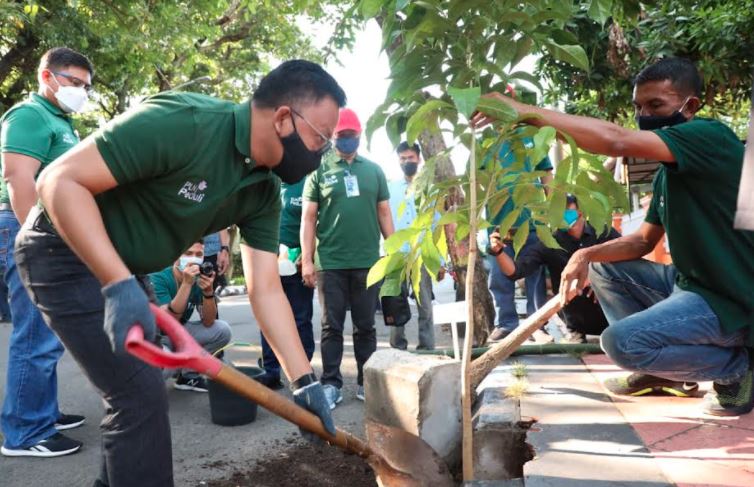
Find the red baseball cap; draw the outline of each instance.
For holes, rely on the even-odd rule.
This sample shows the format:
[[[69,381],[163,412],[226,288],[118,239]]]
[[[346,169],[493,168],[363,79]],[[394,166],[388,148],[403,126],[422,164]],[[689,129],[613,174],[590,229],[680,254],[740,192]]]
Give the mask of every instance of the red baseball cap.
[[[348,108],[341,108],[339,116],[339,120],[335,129],[335,134],[345,130],[352,130],[360,134],[362,130],[362,127],[358,117],[354,111]]]

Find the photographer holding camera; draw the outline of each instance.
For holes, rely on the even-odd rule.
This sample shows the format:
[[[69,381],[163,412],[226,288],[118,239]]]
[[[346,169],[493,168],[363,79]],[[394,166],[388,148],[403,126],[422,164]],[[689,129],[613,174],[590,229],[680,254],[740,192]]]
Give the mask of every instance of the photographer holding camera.
[[[204,245],[201,241],[195,243],[181,255],[174,265],[156,273],[150,274],[150,278],[158,305],[165,309],[182,323],[193,338],[209,353],[214,353],[230,342],[231,330],[227,322],[217,319],[217,303],[213,287],[216,271],[212,262],[204,262]],[[207,392],[206,379],[195,373],[181,370],[174,385],[175,389],[202,392]],[[198,309],[199,321],[189,321],[195,309]]]

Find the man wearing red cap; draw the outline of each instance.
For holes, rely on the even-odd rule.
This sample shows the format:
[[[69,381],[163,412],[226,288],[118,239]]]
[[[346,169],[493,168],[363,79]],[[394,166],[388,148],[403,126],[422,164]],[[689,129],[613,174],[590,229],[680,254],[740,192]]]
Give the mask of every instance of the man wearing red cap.
[[[330,408],[334,408],[342,399],[343,380],[340,371],[343,352],[343,332],[346,310],[350,307],[353,326],[353,342],[358,371],[357,399],[364,400],[363,377],[363,365],[377,348],[374,321],[378,290],[376,286],[366,288],[366,279],[369,269],[379,258],[380,233],[386,238],[394,232],[386,179],[381,167],[357,154],[362,127],[356,114],[348,108],[340,110],[340,118],[335,130],[335,154],[323,161],[319,169],[310,175],[305,185],[302,223],[301,227],[302,275],[305,284],[311,287],[317,285],[323,311],[322,318],[321,349],[323,368],[321,379]],[[315,235],[318,242],[315,249]]]

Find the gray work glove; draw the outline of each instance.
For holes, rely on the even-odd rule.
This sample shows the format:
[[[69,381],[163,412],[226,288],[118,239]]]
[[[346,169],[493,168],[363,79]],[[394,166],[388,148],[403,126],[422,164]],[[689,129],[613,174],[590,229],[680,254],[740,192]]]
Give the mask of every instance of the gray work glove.
[[[143,327],[145,340],[153,341],[156,334],[155,319],[149,307],[149,302],[146,294],[134,276],[132,276],[124,280],[113,283],[102,288],[102,293],[105,299],[105,312],[104,329],[110,340],[113,351],[118,355],[125,355],[125,339],[130,328],[137,323]]]
[[[334,436],[336,432],[335,426],[330,412],[330,408],[326,399],[322,385],[318,382],[315,382],[298,389],[293,392],[293,399],[296,404],[308,410],[320,418],[325,429],[329,433]],[[309,441],[315,443],[321,442],[320,438],[312,433],[300,428],[301,435]]]

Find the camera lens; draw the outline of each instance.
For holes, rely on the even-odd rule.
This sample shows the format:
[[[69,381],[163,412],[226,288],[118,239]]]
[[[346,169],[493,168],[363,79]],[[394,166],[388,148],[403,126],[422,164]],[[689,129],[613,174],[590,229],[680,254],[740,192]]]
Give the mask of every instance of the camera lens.
[[[201,264],[200,268],[200,272],[202,275],[209,276],[214,272],[214,266],[212,262],[205,262]]]

